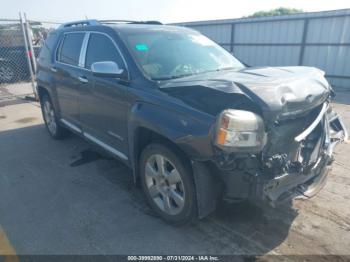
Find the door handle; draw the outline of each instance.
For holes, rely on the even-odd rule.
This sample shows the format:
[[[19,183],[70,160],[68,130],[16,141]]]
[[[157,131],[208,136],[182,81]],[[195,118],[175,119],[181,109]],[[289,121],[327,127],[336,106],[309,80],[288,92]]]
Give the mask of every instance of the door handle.
[[[56,67],[52,67],[49,69],[53,72],[57,72],[57,68]]]
[[[88,83],[88,79],[84,76],[80,76],[79,78],[78,76],[78,80],[83,83]]]

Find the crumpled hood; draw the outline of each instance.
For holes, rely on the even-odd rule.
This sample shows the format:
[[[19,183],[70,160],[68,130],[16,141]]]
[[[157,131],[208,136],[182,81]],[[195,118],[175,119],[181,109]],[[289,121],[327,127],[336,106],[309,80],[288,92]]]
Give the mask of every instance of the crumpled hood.
[[[265,118],[269,120],[275,120],[289,118],[296,116],[310,110],[324,102],[330,95],[331,89],[327,81],[324,77],[324,72],[316,68],[308,67],[262,67],[258,68],[246,68],[240,71],[221,71],[204,74],[200,74],[188,77],[161,82],[159,86],[163,91],[175,96],[177,98],[202,110],[210,106],[210,97],[204,100],[202,96],[213,96],[212,103],[220,103],[224,108],[218,107],[222,109],[230,108],[230,98],[234,99],[235,96],[248,98],[252,103],[259,106]],[[199,101],[205,101],[206,105],[201,106]],[[222,97],[218,100],[213,99],[217,96]],[[214,92],[207,91],[209,89]]]

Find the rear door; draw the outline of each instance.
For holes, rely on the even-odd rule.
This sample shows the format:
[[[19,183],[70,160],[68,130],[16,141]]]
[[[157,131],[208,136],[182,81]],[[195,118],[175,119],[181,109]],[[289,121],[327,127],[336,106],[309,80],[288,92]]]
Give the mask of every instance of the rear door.
[[[117,45],[111,37],[105,33],[95,32],[90,32],[85,57],[85,69],[87,70],[84,75],[89,82],[81,91],[79,98],[79,107],[80,117],[84,132],[88,135],[91,140],[97,139],[97,143],[101,142],[113,148],[113,152],[125,159],[126,152],[127,132],[126,115],[128,102],[126,96],[127,82],[116,78],[96,76],[92,75],[91,66],[94,62],[111,61],[117,63],[120,68],[126,69],[126,65],[124,61]],[[117,153],[117,151],[121,152],[121,155]]]
[[[78,97],[79,91],[85,80],[81,77],[86,69],[80,64],[81,51],[86,33],[84,32],[70,32],[64,34],[56,53],[56,61],[54,65],[51,69],[53,72],[55,81],[60,112],[61,117],[66,124],[73,124],[75,126],[79,126],[79,120]]]

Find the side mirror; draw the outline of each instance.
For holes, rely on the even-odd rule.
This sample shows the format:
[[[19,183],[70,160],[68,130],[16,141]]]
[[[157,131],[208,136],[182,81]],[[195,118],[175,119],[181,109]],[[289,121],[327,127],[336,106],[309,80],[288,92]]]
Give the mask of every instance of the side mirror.
[[[97,76],[106,77],[125,78],[126,76],[126,71],[118,66],[115,62],[111,61],[104,61],[102,62],[96,62],[91,65],[91,70],[93,75]]]

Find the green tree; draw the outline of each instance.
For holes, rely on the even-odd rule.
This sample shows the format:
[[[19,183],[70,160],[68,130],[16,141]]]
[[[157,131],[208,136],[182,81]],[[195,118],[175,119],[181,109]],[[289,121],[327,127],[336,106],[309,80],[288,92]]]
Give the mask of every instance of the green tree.
[[[247,17],[259,17],[272,16],[285,15],[299,13],[303,12],[303,10],[299,9],[291,8],[282,7],[267,11],[260,11],[256,12],[249,16]]]

